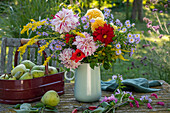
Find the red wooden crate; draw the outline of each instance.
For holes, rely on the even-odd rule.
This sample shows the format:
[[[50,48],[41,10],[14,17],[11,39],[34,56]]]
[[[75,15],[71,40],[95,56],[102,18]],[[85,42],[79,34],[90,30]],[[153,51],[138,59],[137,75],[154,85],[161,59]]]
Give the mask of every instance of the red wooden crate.
[[[48,63],[45,67],[45,72],[47,76],[32,79],[24,80],[0,80],[0,103],[9,104],[16,104],[20,103],[31,102],[35,101],[40,100],[44,93],[50,90],[54,90],[58,92],[59,95],[64,94],[64,72],[60,72],[55,74],[49,75],[48,74]],[[16,51],[15,56],[14,62],[14,66],[17,66],[18,53],[20,52]],[[27,39],[21,39],[21,45],[22,45],[28,41]],[[46,59],[47,56],[45,52],[43,51],[44,58]],[[38,41],[37,43],[38,47],[40,47]]]

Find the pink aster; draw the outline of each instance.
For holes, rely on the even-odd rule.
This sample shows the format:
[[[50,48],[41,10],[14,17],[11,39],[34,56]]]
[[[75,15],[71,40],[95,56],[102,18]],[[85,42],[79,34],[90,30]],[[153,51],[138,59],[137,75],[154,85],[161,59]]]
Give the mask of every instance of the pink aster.
[[[69,49],[64,49],[59,55],[59,60],[61,60],[61,63],[64,64],[65,67],[68,68],[73,69],[78,68],[78,66],[82,63],[78,62],[77,63],[69,58],[73,57],[72,56],[72,54],[76,51],[74,49],[68,48]]]
[[[153,96],[157,99],[158,98],[157,94],[153,93],[149,96]]]
[[[130,107],[133,107],[133,105],[130,101]]]
[[[164,106],[164,102],[157,102],[157,104]]]
[[[150,109],[152,109],[152,107],[150,103],[147,103],[147,107]]]
[[[73,29],[75,29],[78,25],[78,21],[79,17],[76,15],[74,15],[72,10],[67,9],[63,8],[61,12],[60,10],[54,17],[51,22],[53,26],[54,25],[55,26],[54,30],[57,32],[61,33],[59,34],[63,33],[66,33]]]
[[[77,49],[80,49],[85,55],[86,56],[90,56],[95,52],[97,48],[96,49],[95,43],[92,36],[89,36],[91,35],[86,32],[82,33],[84,34],[86,38],[85,38],[78,36],[75,37],[76,41],[73,42],[73,45],[77,45]]]

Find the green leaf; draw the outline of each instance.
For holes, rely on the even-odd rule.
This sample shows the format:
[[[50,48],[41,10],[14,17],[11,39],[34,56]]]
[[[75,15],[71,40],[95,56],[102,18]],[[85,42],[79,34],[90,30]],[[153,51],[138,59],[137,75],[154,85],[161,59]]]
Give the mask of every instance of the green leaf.
[[[43,107],[44,107],[44,104],[40,102],[38,103],[34,106],[32,106],[36,108]]]
[[[49,105],[46,105],[45,108],[47,108],[55,110],[57,108]]]
[[[110,105],[106,102],[102,102],[101,105],[102,107],[106,107]]]
[[[56,109],[43,109],[46,111],[58,112],[58,110]]]
[[[18,109],[20,108],[21,104],[15,104],[17,105],[13,106],[13,108]]]
[[[98,107],[98,108],[90,112],[91,113],[102,113],[105,109],[101,107]]]
[[[103,67],[107,70],[111,67],[110,66],[108,63],[104,63]]]

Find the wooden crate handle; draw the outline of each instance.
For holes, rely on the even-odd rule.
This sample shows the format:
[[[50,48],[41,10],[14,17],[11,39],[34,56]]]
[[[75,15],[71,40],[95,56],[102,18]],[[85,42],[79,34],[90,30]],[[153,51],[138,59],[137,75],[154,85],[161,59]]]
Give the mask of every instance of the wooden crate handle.
[[[16,67],[17,66],[18,58],[19,51],[16,50],[15,54],[14,63],[14,67]],[[21,42],[21,43],[20,47],[27,43],[30,39],[23,39],[22,37]],[[48,75],[48,62],[46,66],[45,64],[45,74]],[[47,56],[46,52],[44,51],[43,50],[43,55],[45,60],[46,60]],[[39,49],[40,47],[40,45],[39,41],[36,41],[35,44],[38,45]]]

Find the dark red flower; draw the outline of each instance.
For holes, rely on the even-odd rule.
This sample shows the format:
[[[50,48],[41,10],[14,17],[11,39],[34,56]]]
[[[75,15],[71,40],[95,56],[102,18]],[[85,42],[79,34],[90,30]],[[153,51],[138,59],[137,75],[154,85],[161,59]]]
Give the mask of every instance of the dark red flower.
[[[65,36],[66,38],[65,39],[67,44],[70,40],[70,38],[74,37],[73,41],[75,41],[75,35],[70,34],[66,34]]]
[[[131,96],[129,96],[129,99],[133,100],[135,99]]]
[[[109,43],[113,42],[113,39],[112,39],[115,35],[114,34],[114,30],[113,32],[114,28],[109,25],[111,24],[104,24],[104,27],[99,26],[98,29],[97,27],[93,34],[93,38],[95,42],[96,41],[98,40],[102,42],[103,44],[104,42],[106,47]]]
[[[78,49],[75,49],[77,50],[73,53],[71,58],[69,59],[74,60],[75,60],[76,63],[81,60],[85,57],[86,57],[84,53],[82,51]]]

